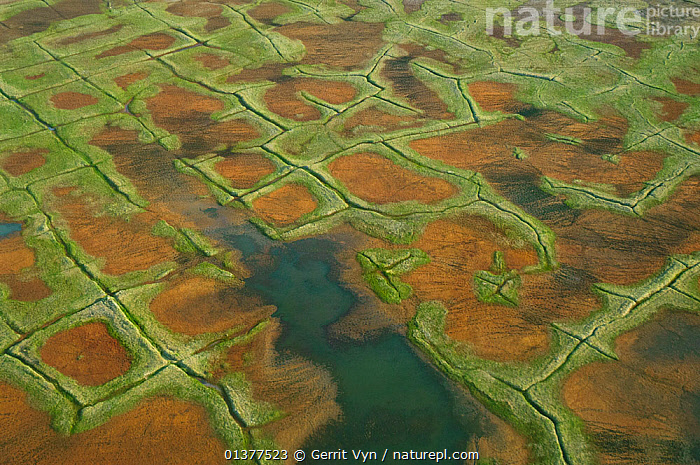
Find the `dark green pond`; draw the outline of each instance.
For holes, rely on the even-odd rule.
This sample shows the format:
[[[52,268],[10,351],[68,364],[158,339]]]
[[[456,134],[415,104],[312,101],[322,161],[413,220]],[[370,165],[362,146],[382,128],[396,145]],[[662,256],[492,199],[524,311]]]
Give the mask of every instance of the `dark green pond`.
[[[309,462],[309,453],[315,449],[329,451],[345,449],[351,458],[351,449],[377,452],[380,459],[385,449],[390,450],[386,461],[391,462],[391,451],[416,450],[466,450],[471,436],[480,433],[484,419],[473,400],[422,358],[402,335],[388,332],[370,341],[361,343],[336,341],[328,336],[325,328],[350,311],[355,302],[355,296],[340,285],[334,277],[334,251],[338,244],[326,239],[307,239],[272,248],[273,265],[262,268],[251,267],[254,275],[247,283],[278,309],[275,315],[284,323],[284,331],[276,348],[281,354],[290,353],[300,355],[328,369],[338,386],[338,402],[343,412],[341,420],[333,422],[308,440],[304,447]],[[249,234],[227,237],[229,242],[249,256],[257,251],[256,241]]]
[[[0,238],[12,234],[12,233],[21,231],[21,224],[15,223],[0,223]]]

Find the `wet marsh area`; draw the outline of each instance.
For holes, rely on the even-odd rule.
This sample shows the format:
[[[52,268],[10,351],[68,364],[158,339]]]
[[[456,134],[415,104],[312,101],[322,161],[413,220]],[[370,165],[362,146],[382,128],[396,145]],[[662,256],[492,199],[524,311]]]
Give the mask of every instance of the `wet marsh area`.
[[[502,24],[488,36],[482,6],[443,1],[376,0],[323,2],[301,0],[137,2],[64,0],[45,5],[24,0],[0,6],[0,311],[0,424],[6,432],[0,451],[12,463],[77,463],[88,458],[109,463],[218,463],[227,449],[478,450],[483,460],[508,464],[695,463],[698,458],[698,303],[700,299],[700,211],[699,52],[683,38],[631,37],[612,27],[605,36],[505,36]],[[562,29],[571,18],[557,17],[554,25]],[[577,19],[589,4],[575,5]]]

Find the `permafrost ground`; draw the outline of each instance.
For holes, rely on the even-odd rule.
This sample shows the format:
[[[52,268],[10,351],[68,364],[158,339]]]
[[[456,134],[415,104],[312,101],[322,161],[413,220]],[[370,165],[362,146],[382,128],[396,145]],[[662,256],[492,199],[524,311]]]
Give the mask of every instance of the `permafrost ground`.
[[[679,36],[629,38],[613,28],[600,37],[486,35],[486,7],[518,7],[521,2],[359,0],[311,2],[307,0],[179,2],[24,0],[0,5],[0,421],[3,463],[77,463],[89,458],[159,461],[166,453],[185,463],[219,463],[225,449],[297,448],[316,429],[336,416],[332,378],[302,358],[276,360],[272,348],[280,330],[273,311],[244,282],[251,274],[235,248],[205,230],[249,220],[273,240],[287,241],[341,231],[352,238],[343,278],[352,286],[375,292],[369,300],[442,370],[505,422],[501,448],[482,442],[480,463],[697,463],[698,457],[698,327],[700,258],[700,52],[697,41]],[[176,426],[155,432],[151,451],[99,448],[100,440],[161,415],[177,416]]]

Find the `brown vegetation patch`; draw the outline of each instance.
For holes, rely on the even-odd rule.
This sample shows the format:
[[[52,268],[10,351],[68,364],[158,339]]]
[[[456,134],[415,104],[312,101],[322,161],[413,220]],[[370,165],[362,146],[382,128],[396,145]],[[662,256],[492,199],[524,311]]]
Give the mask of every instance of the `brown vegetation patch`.
[[[298,184],[287,184],[280,188],[253,201],[253,208],[257,215],[268,222],[280,226],[285,226],[293,223],[306,214],[313,212],[317,206],[317,201],[305,186]]]
[[[362,10],[366,9],[366,7],[361,5],[360,4],[359,0],[340,0],[340,4],[341,3],[351,8],[356,12],[362,11]]]
[[[420,10],[421,7],[425,0],[403,0],[403,3],[404,11],[409,14]]]
[[[108,274],[117,275],[140,270],[146,270],[155,265],[176,259],[179,255],[172,246],[170,240],[152,235],[151,231],[158,219],[155,215],[145,212],[134,215],[127,220],[103,214],[97,216],[88,206],[93,204],[88,196],[80,197],[72,193],[61,196],[55,191],[56,206],[62,217],[67,223],[71,238],[81,245],[88,254],[103,259],[105,264],[102,271]],[[115,242],[116,237],[119,241]]]
[[[276,28],[276,31],[290,38],[302,41],[306,49],[306,55],[301,62],[307,64],[325,64],[332,67],[347,69],[355,68],[367,63],[377,52],[381,46],[384,23],[344,22],[333,24],[315,24],[303,22],[298,22]]]
[[[224,27],[230,24],[230,20],[220,15],[223,11],[223,7],[214,3],[206,1],[196,1],[184,1],[171,4],[166,10],[172,14],[183,17],[199,17],[208,19],[204,27],[206,32],[210,32]]]
[[[117,56],[137,50],[149,50],[154,51],[166,49],[172,45],[175,41],[175,37],[165,33],[158,32],[141,36],[132,40],[129,44],[117,46],[111,49],[105,51],[95,56],[95,59],[99,59],[107,57],[112,57]]]
[[[26,37],[36,33],[45,31],[55,22],[72,19],[79,16],[91,14],[100,14],[101,0],[62,0],[49,6],[43,6],[23,11],[15,15],[3,20],[1,26],[3,31],[0,35],[0,44],[3,44],[19,37]]]
[[[288,13],[292,10],[286,6],[275,1],[271,2],[263,3],[248,11],[248,14],[255,19],[266,24],[273,24],[275,18],[283,14]]]
[[[134,83],[144,79],[148,77],[148,73],[142,71],[139,72],[131,73],[120,76],[115,78],[114,80],[117,85],[124,90]]]
[[[259,180],[275,171],[275,166],[269,159],[258,153],[252,154],[234,154],[229,156],[215,165],[215,169],[224,177],[229,180],[234,188],[240,188],[245,189],[253,187]]]
[[[585,366],[572,374],[563,385],[564,402],[585,422],[587,431],[599,453],[599,459],[602,464],[639,463],[684,463],[700,439],[697,414],[697,399],[700,394],[700,349],[697,342],[700,338],[700,316],[686,313],[663,312],[655,320],[617,338],[615,350],[620,362],[596,363]]]
[[[578,299],[555,300],[560,294],[555,277],[523,276],[523,285],[521,289],[521,304],[518,308],[479,302],[473,290],[473,278],[476,271],[487,270],[491,267],[494,251],[503,251],[508,268],[518,269],[538,263],[534,250],[510,239],[487,220],[476,217],[466,217],[454,221],[441,220],[428,225],[420,239],[411,245],[425,251],[431,258],[431,262],[402,277],[404,281],[411,285],[419,301],[441,300],[448,309],[446,332],[453,339],[469,343],[478,356],[498,360],[525,360],[547,352],[549,324],[563,316],[584,315],[590,310],[589,302],[582,302]],[[556,301],[558,305],[541,305],[545,300]],[[534,291],[522,293],[530,286]]]
[[[37,168],[43,166],[46,162],[45,156],[50,152],[46,149],[39,148],[25,151],[16,152],[12,154],[2,162],[2,169],[12,176],[20,176],[28,173]]]
[[[193,58],[198,61],[206,68],[210,70],[217,70],[226,67],[230,65],[230,61],[223,57],[216,55],[208,53],[204,53]]]
[[[52,292],[41,279],[36,277],[35,256],[33,250],[28,247],[20,234],[14,234],[0,238],[0,272],[0,281],[4,282],[10,289],[9,299],[25,302],[34,302],[50,296]]]
[[[227,80],[227,82],[235,82],[244,81],[248,82],[253,81],[260,81],[267,80],[275,82],[278,82],[288,78],[282,75],[282,71],[290,65],[287,63],[267,63],[257,68],[247,68],[242,70],[237,74],[231,75]]]
[[[394,58],[386,61],[385,67],[382,70],[382,76],[389,80],[392,85],[392,90],[395,95],[407,101],[414,107],[422,111],[426,116],[436,119],[451,119],[455,116],[447,111],[447,106],[434,91],[425,85],[422,81],[415,77],[411,68],[411,60],[415,57],[409,56]]]
[[[39,73],[41,74],[33,75],[29,75],[25,76],[25,79],[30,80],[34,80],[39,79],[45,76],[45,73]]]
[[[485,176],[491,186],[509,200],[545,222],[556,234],[557,258],[562,267],[553,274],[562,292],[567,287],[578,296],[573,300],[565,295],[546,297],[548,306],[577,303],[582,312],[584,305],[597,306],[589,291],[590,285],[600,282],[628,285],[646,278],[660,269],[668,255],[700,249],[700,221],[695,213],[700,207],[700,200],[691,193],[700,187],[700,181],[695,178],[685,181],[665,204],[654,207],[641,218],[617,214],[597,209],[574,210],[564,205],[562,199],[548,195],[540,189],[541,175],[546,175],[570,181],[581,179],[612,184],[622,196],[640,189],[644,180],[653,178],[662,165],[663,154],[652,152],[623,153],[618,165],[602,161],[592,150],[602,151],[608,145],[617,146],[625,130],[618,125],[610,124],[606,127],[592,124],[594,133],[589,136],[580,132],[580,128],[564,125],[551,132],[579,137],[585,142],[577,146],[542,140],[540,132],[528,132],[530,126],[513,121],[506,121],[493,127],[477,130],[465,139],[471,131],[443,136],[432,140],[415,141],[410,145],[423,154],[463,168],[478,170]],[[509,153],[514,147],[524,147],[530,156],[525,160],[518,160]],[[531,291],[523,281],[523,295]],[[536,276],[527,278],[534,283]]]
[[[243,120],[234,119],[220,122],[216,122],[211,119],[211,114],[224,108],[224,102],[213,97],[206,96],[172,85],[162,85],[160,93],[147,100],[147,107],[157,125],[178,136],[182,144],[182,151],[186,153],[191,157],[209,152],[220,146],[229,147],[243,141],[251,140],[259,135],[256,129]]]
[[[491,33],[492,37],[502,40],[509,46],[513,48],[519,48],[522,43],[511,34],[506,35],[506,30],[502,24],[494,24],[493,28],[493,32]]]
[[[651,49],[651,43],[636,40],[636,36],[627,34],[618,29],[607,27],[604,29],[604,33],[600,33],[597,27],[593,25],[590,33],[582,32],[575,34],[580,38],[591,41],[610,44],[614,45],[623,49],[628,56],[635,59],[639,59],[643,50]],[[585,19],[590,8],[589,2],[582,2],[571,7],[571,13],[575,16],[576,20],[569,27],[573,27],[575,31],[585,31],[584,26]],[[567,27],[566,23],[562,21],[560,16],[554,15],[554,25],[563,28]]]
[[[671,122],[677,120],[684,112],[689,106],[689,103],[683,102],[666,97],[660,97],[654,99],[663,105],[662,106],[660,114],[662,120],[664,121]]]
[[[207,18],[217,16],[222,13],[223,9],[220,5],[204,1],[181,1],[170,5],[170,6],[165,10],[172,14],[183,17],[198,17]]]
[[[693,96],[700,95],[700,83],[698,83],[678,78],[670,79],[678,92],[684,94]]]
[[[192,336],[204,333],[223,331],[239,327],[241,332],[249,330],[260,321],[270,316],[276,308],[270,306],[263,306],[260,298],[228,283],[201,276],[194,276],[175,280],[168,283],[168,288],[159,294],[150,304],[150,309],[159,321],[176,332]]]
[[[476,128],[431,138],[412,141],[410,146],[425,156],[439,160],[457,167],[479,172],[496,185],[509,180],[502,174],[506,169],[509,177],[520,171],[532,170],[544,176],[567,182],[582,182],[609,184],[619,195],[626,196],[636,192],[661,169],[665,155],[658,152],[623,152],[622,140],[627,131],[627,121],[617,116],[605,117],[594,123],[580,123],[561,114],[547,111],[536,111],[524,121],[511,119],[483,128]],[[563,136],[580,140],[581,144],[575,145],[550,139],[548,135]],[[527,160],[516,160],[513,153],[516,148],[523,150],[528,154]],[[620,163],[613,164],[602,157],[607,154],[620,154]],[[510,181],[517,182],[517,178],[510,177]]]
[[[168,151],[158,143],[144,144],[139,141],[137,132],[114,127],[107,127],[89,142],[109,152],[118,171],[129,179],[138,190],[139,194],[149,202],[149,210],[175,227],[186,227],[199,229],[206,224],[208,218],[204,212],[214,201],[205,199],[209,194],[207,187],[197,179],[179,172],[173,163],[175,157],[181,155],[181,151]],[[207,141],[196,142],[196,133],[186,147],[194,147],[188,156],[201,150],[208,150],[211,144],[217,143],[214,137],[207,136]]]
[[[597,34],[594,27],[593,34],[581,36],[583,39],[604,43],[612,44],[622,49],[630,57],[636,59],[641,58],[642,51],[651,49],[651,43],[638,41],[634,36],[630,36],[615,28],[605,28],[605,34]],[[585,18],[585,16],[581,14],[580,18]]]
[[[476,81],[468,85],[469,94],[473,97],[483,111],[492,112],[499,111],[505,113],[516,113],[526,108],[526,105],[514,99],[514,94],[517,88],[514,84],[489,81]]]
[[[44,281],[38,278],[30,278],[24,280],[17,276],[11,275],[7,277],[0,275],[0,280],[4,281],[10,288],[10,299],[22,302],[36,302],[50,296],[53,292],[46,284]]]
[[[229,372],[243,372],[252,386],[254,399],[270,403],[286,413],[283,417],[263,427],[264,432],[274,437],[276,443],[287,449],[296,449],[317,430],[331,420],[339,418],[341,412],[335,401],[337,389],[330,374],[324,370],[299,357],[281,356],[274,351],[274,344],[280,334],[279,324],[275,320],[249,343],[234,346],[228,351],[220,369],[214,375],[221,376]]]
[[[73,110],[97,104],[99,100],[94,96],[77,92],[69,91],[67,92],[63,92],[53,95],[50,99],[55,108],[60,109]]]
[[[99,322],[92,322],[67,330],[58,333],[50,337],[41,348],[41,358],[47,364],[55,368],[65,375],[74,379],[83,385],[92,386],[99,386],[126,373],[131,366],[130,357],[124,347],[109,333],[106,324]]]
[[[375,153],[360,153],[338,158],[328,165],[332,175],[346,185],[351,192],[361,198],[370,202],[381,204],[414,200],[424,203],[433,203],[453,196],[458,192],[457,188],[450,183],[438,178],[424,176],[395,164],[391,161]]]
[[[440,19],[440,22],[447,25],[448,24],[455,21],[459,21],[463,19],[461,14],[459,13],[454,12],[450,13],[447,13],[442,15]]]
[[[8,465],[17,465],[30,463],[40,465],[79,463],[103,463],[113,465],[130,465],[136,463],[165,463],[183,465],[195,463],[217,463],[221,461],[226,447],[211,428],[206,410],[197,404],[171,398],[157,397],[144,400],[133,410],[115,417],[103,425],[91,430],[73,435],[61,435],[51,428],[49,415],[31,407],[24,392],[5,383],[0,383],[0,426],[4,433],[0,441],[0,448],[3,452],[3,462]]]
[[[405,51],[413,58],[421,57],[428,58],[441,62],[444,64],[450,64],[446,62],[451,58],[443,50],[439,49],[431,49],[413,42],[401,44],[398,46]]]
[[[64,46],[82,42],[88,40],[94,39],[100,37],[113,34],[119,31],[123,28],[124,24],[118,24],[102,31],[98,31],[89,33],[85,33],[74,36],[68,37],[59,41],[58,44]]]

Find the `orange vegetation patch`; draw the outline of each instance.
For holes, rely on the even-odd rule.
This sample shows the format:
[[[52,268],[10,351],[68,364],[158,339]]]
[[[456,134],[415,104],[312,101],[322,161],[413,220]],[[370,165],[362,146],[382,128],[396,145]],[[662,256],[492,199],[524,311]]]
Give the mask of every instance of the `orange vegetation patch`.
[[[473,97],[483,111],[491,112],[500,111],[506,113],[515,113],[523,109],[526,105],[515,100],[514,95],[516,88],[514,84],[489,81],[476,81],[468,85],[469,94]]]
[[[690,143],[694,143],[698,145],[700,145],[700,131],[693,133],[686,136],[686,138]]]
[[[623,152],[622,140],[627,131],[627,122],[618,116],[605,117],[596,122],[587,124],[578,122],[560,114],[547,111],[536,111],[524,121],[511,119],[483,128],[475,128],[455,133],[412,141],[409,146],[425,156],[439,160],[457,167],[480,172],[490,181],[496,181],[504,169],[521,170],[533,169],[544,176],[567,182],[579,180],[584,182],[609,184],[621,195],[625,196],[637,191],[661,169],[665,155],[658,152]],[[549,135],[563,136],[580,140],[579,146],[550,139]],[[525,160],[516,160],[512,152],[517,148],[524,150],[529,157]],[[619,153],[620,161],[616,164],[604,160],[602,155]]]
[[[22,237],[18,234],[13,234],[0,239],[0,258],[2,258],[3,267],[0,272],[3,276],[6,275],[16,274],[20,272],[24,269],[33,265],[35,261],[34,252],[26,246]]]
[[[219,377],[231,372],[243,372],[251,384],[253,397],[257,400],[271,403],[286,413],[283,417],[263,427],[264,432],[274,437],[276,443],[287,449],[296,449],[317,430],[331,420],[339,418],[341,412],[335,401],[337,389],[330,374],[324,370],[301,358],[287,355],[281,356],[274,351],[274,344],[280,334],[279,323],[273,319],[271,323],[250,342],[232,347],[221,362],[221,367],[215,371],[215,376]]]
[[[230,20],[220,14],[223,12],[223,7],[208,1],[186,1],[173,3],[165,10],[175,15],[183,17],[197,17],[206,18],[207,21],[204,27],[205,31],[210,32],[224,27],[230,24]]]
[[[168,287],[151,302],[150,309],[158,320],[174,331],[191,336],[209,332],[219,332],[238,327],[241,332],[249,330],[261,320],[270,316],[276,308],[270,306],[263,306],[259,297],[248,293],[244,289],[210,278],[195,276],[181,279],[168,283]]]
[[[342,104],[354,98],[356,91],[354,87],[341,81],[329,81],[314,79],[288,79],[280,78],[277,85],[266,92],[264,99],[270,110],[282,116],[300,121],[307,121],[320,118],[321,114],[316,108],[306,103],[298,93],[304,91],[320,99],[333,104]]]
[[[697,342],[700,335],[700,316],[687,313],[663,312],[656,319],[618,338],[615,350],[620,362],[596,363],[587,365],[570,375],[563,387],[564,402],[585,422],[587,431],[599,453],[599,461],[604,464],[637,463],[688,463],[682,458],[690,456],[700,439],[700,430],[697,425],[697,399],[700,394],[700,352]]]
[[[675,78],[671,80],[676,88],[676,90],[680,93],[693,96],[696,95],[700,95],[700,83],[690,81],[683,79]]]
[[[332,67],[351,69],[365,64],[374,56],[381,46],[384,23],[348,22],[350,21],[333,24],[316,24],[300,22],[277,27],[275,31],[290,38],[302,41],[306,49],[306,55],[301,63],[316,64],[325,64]]]
[[[21,235],[15,234],[0,239],[0,273],[0,281],[4,282],[10,289],[9,299],[26,302],[34,302],[49,296],[52,292],[41,279],[35,277],[35,256],[34,251],[27,247]]]
[[[161,85],[161,92],[147,100],[147,107],[157,125],[178,136],[182,144],[182,150],[192,156],[206,153],[220,146],[228,147],[240,142],[254,139],[259,135],[258,131],[248,123],[242,120],[234,119],[221,122],[216,122],[211,119],[211,114],[224,109],[224,104],[221,100],[189,91],[173,85]]]
[[[229,180],[234,188],[240,188],[245,189],[253,187],[260,179],[274,172],[275,168],[274,164],[268,159],[262,155],[257,153],[253,154],[234,154],[229,156],[215,165],[216,171]]]
[[[226,447],[211,428],[206,410],[197,404],[165,397],[157,397],[144,400],[133,410],[113,418],[105,424],[91,430],[73,435],[61,435],[51,428],[49,415],[31,407],[24,392],[5,383],[0,383],[0,428],[5,432],[0,442],[4,457],[3,464],[12,465],[31,463],[39,465],[78,463],[102,463],[114,465],[127,465],[137,463],[166,463],[182,465],[194,463],[219,463],[224,455]]]
[[[264,99],[269,110],[281,116],[298,121],[309,121],[319,119],[321,115],[320,111],[316,108],[304,102],[297,95],[298,90],[294,80],[284,80],[275,86],[270,88],[265,92]]]
[[[296,83],[298,90],[305,91],[314,96],[329,103],[339,105],[347,102],[353,99],[356,94],[356,89],[351,85],[345,82],[339,81],[334,81],[315,79],[297,79]]]
[[[266,24],[272,24],[276,17],[291,11],[288,7],[277,2],[268,2],[259,5],[256,7],[248,11],[248,14],[255,19]]]
[[[117,85],[124,90],[125,90],[132,84],[141,80],[145,79],[148,75],[148,73],[142,71],[140,72],[130,73],[115,78],[114,80]]]
[[[179,255],[172,246],[170,240],[152,235],[151,231],[158,219],[152,214],[146,212],[137,214],[129,218],[129,221],[104,214],[97,216],[88,207],[95,201],[87,196],[80,197],[74,192],[67,193],[54,190],[56,207],[67,224],[71,239],[79,243],[87,253],[104,261],[103,272],[113,275],[119,275],[133,271],[146,270],[155,265],[176,259]],[[120,239],[115,243],[115,237]]]
[[[257,215],[266,221],[279,226],[285,226],[293,223],[298,220],[304,215],[313,212],[317,206],[317,202],[313,196],[305,186],[298,184],[288,184],[280,188],[253,201],[253,208]]]
[[[438,178],[424,176],[395,164],[391,161],[375,153],[360,153],[338,158],[328,165],[332,175],[345,184],[351,192],[361,198],[370,202],[381,204],[414,200],[425,203],[433,203],[451,197],[458,192],[457,188],[450,183]]]
[[[689,106],[689,104],[685,102],[678,101],[667,97],[662,97],[654,99],[659,102],[662,106],[660,114],[662,120],[665,121],[670,122],[674,121],[680,117]]]
[[[129,355],[122,345],[113,337],[109,333],[105,323],[92,322],[52,335],[41,348],[41,358],[47,364],[55,368],[65,375],[74,379],[83,385],[92,386],[99,386],[126,373],[129,369],[131,364]]]
[[[700,249],[700,219],[696,213],[700,208],[700,199],[697,195],[700,184],[700,178],[694,177],[684,182],[666,202],[649,210],[642,219],[599,210],[589,210],[578,213],[574,222],[569,224],[550,224],[557,238],[557,251],[560,262],[580,271],[580,275],[594,277],[595,281],[627,285],[641,281],[660,270],[669,255],[691,253]]]
[[[61,109],[72,110],[94,105],[98,103],[98,99],[94,96],[76,92],[71,91],[67,92],[64,92],[53,95],[50,100],[55,108]]]
[[[12,176],[20,176],[28,173],[37,168],[42,167],[46,162],[45,155],[50,152],[46,149],[32,149],[34,150],[22,151],[13,153],[2,162],[2,169]]]
[[[594,296],[587,297],[578,289],[569,289],[561,285],[561,276],[557,274],[539,275],[523,275],[519,307],[480,303],[472,289],[475,271],[491,268],[494,251],[503,251],[508,268],[518,269],[538,263],[537,255],[533,249],[509,238],[487,220],[476,217],[465,217],[454,220],[441,220],[428,225],[420,239],[411,245],[425,251],[431,258],[431,262],[402,277],[404,281],[411,285],[419,301],[441,300],[448,309],[446,332],[453,339],[469,343],[478,356],[501,361],[527,360],[548,351],[550,323],[565,317],[579,317],[587,314],[596,302]]]
[[[223,57],[216,55],[208,53],[204,53],[193,58],[198,61],[206,68],[210,70],[215,70],[223,68],[230,65],[230,61]]]
[[[346,132],[351,133],[364,132],[373,130],[380,131],[392,131],[402,129],[415,127],[419,125],[415,117],[393,115],[379,110],[374,107],[371,107],[358,112],[348,119],[344,125]]]
[[[141,36],[132,40],[129,44],[121,45],[105,51],[95,56],[96,59],[98,59],[117,56],[137,50],[162,50],[171,46],[175,41],[175,37],[161,32]]]

